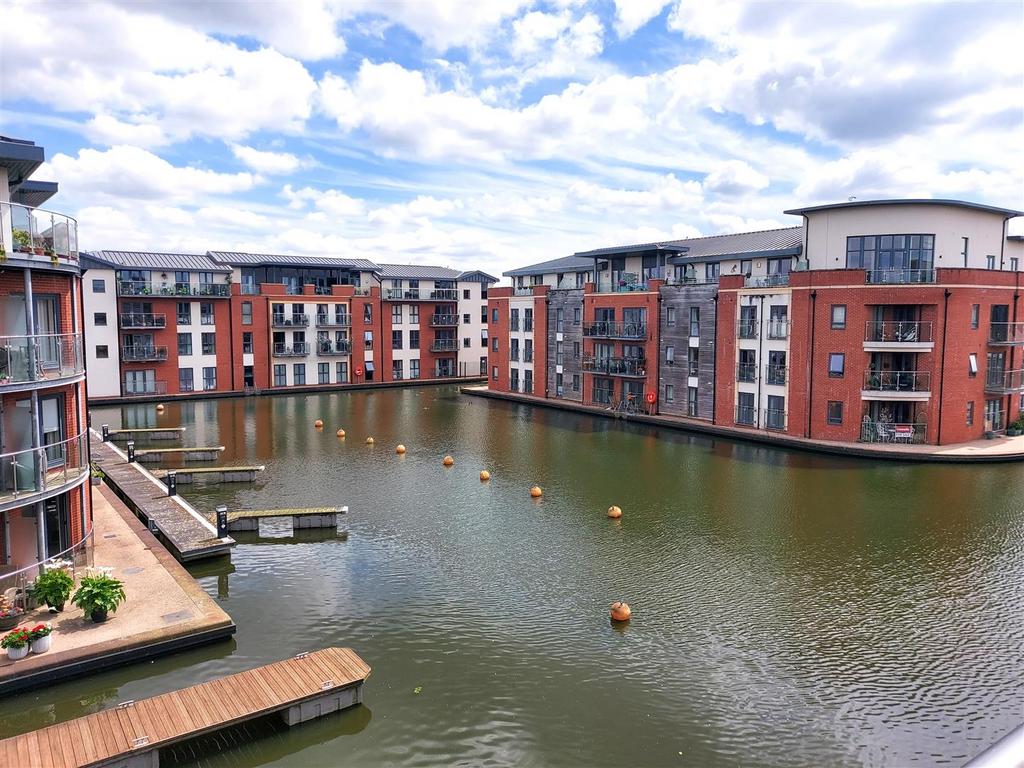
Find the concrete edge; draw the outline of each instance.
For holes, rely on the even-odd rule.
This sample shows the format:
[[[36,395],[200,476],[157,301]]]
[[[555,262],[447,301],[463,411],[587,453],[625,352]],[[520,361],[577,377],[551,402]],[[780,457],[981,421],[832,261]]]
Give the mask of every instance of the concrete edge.
[[[976,456],[933,453],[915,453],[862,448],[854,444],[837,445],[764,433],[758,433],[723,427],[707,423],[677,421],[669,417],[639,414],[625,415],[570,402],[506,393],[494,392],[480,387],[460,387],[461,394],[575,412],[605,418],[699,434],[742,442],[762,444],[810,453],[833,455],[851,458],[879,459],[911,463],[945,463],[976,464],[1024,462],[1024,453],[1013,454]]]

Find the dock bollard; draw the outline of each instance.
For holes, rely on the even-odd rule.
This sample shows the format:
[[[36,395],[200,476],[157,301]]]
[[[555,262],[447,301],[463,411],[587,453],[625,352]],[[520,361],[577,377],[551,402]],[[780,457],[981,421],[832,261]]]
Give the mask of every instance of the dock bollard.
[[[108,442],[110,438],[109,431],[109,425],[104,423],[101,427],[102,435],[102,442]]]
[[[166,478],[168,491],[168,496],[176,496],[176,471],[168,471]]]
[[[228,534],[228,511],[225,505],[216,506],[216,513],[217,535],[218,538],[225,538]]]
[[[156,520],[152,518],[147,518],[147,524],[148,530],[155,535],[159,533],[159,528],[158,524]]]
[[[135,463],[135,442],[131,440],[127,442],[127,459],[128,463]]]

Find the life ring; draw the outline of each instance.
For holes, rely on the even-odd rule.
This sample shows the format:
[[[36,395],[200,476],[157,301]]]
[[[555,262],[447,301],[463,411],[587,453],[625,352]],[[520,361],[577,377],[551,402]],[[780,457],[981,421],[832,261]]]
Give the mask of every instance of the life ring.
[[[648,404],[652,404],[656,401],[656,396],[654,392],[646,392],[645,399]]]
[[[364,371],[362,367],[358,365],[355,369],[355,374],[358,376],[362,376]]]

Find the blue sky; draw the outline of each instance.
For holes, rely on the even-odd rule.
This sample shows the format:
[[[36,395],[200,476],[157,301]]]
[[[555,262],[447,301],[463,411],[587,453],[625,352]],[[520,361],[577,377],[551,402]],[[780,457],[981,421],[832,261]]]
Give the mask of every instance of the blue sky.
[[[1024,209],[1024,58],[1019,55],[1024,9],[1020,2],[931,3],[680,2],[676,0],[555,1],[323,0],[248,3],[7,2],[0,37],[0,131],[44,144],[50,160],[38,176],[61,182],[51,207],[77,216],[86,248],[201,251],[217,249],[329,254],[501,270],[603,245],[793,225],[783,208],[858,197],[955,197]]]

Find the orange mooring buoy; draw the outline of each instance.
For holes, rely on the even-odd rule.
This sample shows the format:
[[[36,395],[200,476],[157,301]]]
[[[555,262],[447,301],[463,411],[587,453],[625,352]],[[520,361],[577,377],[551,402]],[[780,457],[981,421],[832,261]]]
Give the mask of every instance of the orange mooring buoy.
[[[344,429],[338,429],[336,433],[336,437],[343,438],[347,435],[346,434]]]
[[[443,460],[443,464],[445,467],[449,467],[453,466],[455,462],[453,457],[450,455],[446,455]]]
[[[490,472],[487,470],[482,470],[480,473],[480,480],[483,481],[488,481],[490,478]]]
[[[406,447],[402,444],[400,444],[396,446],[396,454],[405,454],[406,452]]]
[[[374,438],[372,437],[367,437],[366,440],[366,444],[369,445],[373,445],[374,443]]]
[[[610,614],[611,619],[618,622],[626,622],[630,620],[631,616],[631,611],[630,607],[626,602],[618,601],[611,605]]]
[[[616,505],[613,505],[608,508],[607,515],[609,518],[616,519],[621,518],[622,514],[622,511],[620,507]]]
[[[314,423],[315,428],[318,429],[322,429],[323,427],[323,421],[319,419],[317,419]]]
[[[165,406],[161,403],[162,404],[157,404],[156,409],[157,412],[162,412],[165,410]]]
[[[530,491],[531,497],[536,498],[541,497],[543,493],[542,489],[538,486],[533,486]]]

